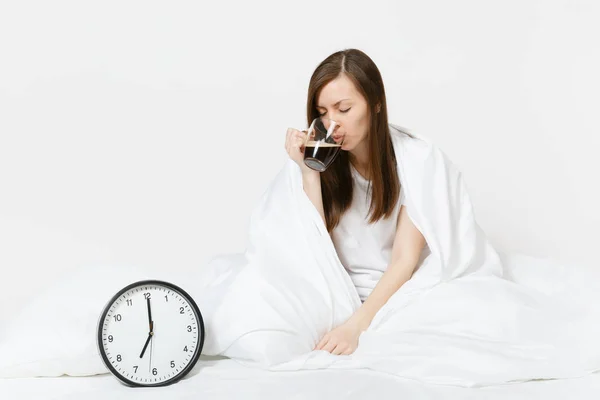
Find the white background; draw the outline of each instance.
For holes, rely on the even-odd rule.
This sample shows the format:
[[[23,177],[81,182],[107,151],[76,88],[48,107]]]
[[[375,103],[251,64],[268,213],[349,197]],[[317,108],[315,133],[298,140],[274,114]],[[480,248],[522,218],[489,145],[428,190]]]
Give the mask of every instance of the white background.
[[[136,265],[159,270],[199,269],[216,254],[244,251],[250,212],[287,157],[283,146],[287,127],[305,128],[305,103],[309,78],[318,63],[336,50],[353,47],[365,51],[379,67],[385,83],[390,121],[434,140],[464,172],[479,223],[499,249],[558,259],[568,263],[598,264],[600,212],[599,176],[600,124],[600,3],[592,1],[338,1],[237,1],[233,2],[169,1],[3,1],[0,8],[0,329],[30,298],[69,270],[92,265]]]

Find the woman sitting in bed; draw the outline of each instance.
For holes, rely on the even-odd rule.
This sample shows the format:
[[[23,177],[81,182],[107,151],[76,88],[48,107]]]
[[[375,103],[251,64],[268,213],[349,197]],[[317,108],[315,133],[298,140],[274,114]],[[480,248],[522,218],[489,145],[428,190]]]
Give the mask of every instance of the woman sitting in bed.
[[[411,220],[403,203],[404,192],[398,176],[388,120],[384,87],[379,70],[371,59],[360,50],[351,49],[333,53],[317,67],[311,78],[308,91],[307,118],[309,122],[321,115],[339,122],[344,139],[340,154],[330,167],[321,173],[307,167],[303,161],[303,145],[306,133],[292,128],[287,130],[285,147],[291,159],[299,165],[302,171],[304,191],[321,215],[329,231],[341,262],[346,268],[361,298],[362,305],[351,318],[325,335],[314,348],[336,354],[352,354],[357,347],[359,336],[370,324],[374,316],[387,301],[411,276],[420,263],[430,253],[424,238]]]

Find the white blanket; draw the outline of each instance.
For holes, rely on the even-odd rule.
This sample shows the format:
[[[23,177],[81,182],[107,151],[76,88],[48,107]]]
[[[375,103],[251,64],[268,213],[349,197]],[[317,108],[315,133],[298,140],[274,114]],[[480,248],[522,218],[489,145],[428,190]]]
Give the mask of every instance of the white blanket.
[[[471,202],[461,174],[444,153],[424,137],[411,138],[392,125],[391,130],[401,183],[406,188],[408,213],[429,244],[431,255],[376,315],[370,327],[360,337],[358,349],[351,356],[336,356],[312,349],[324,334],[346,320],[360,305],[358,294],[339,259],[323,221],[303,190],[300,168],[290,159],[265,192],[251,217],[248,248],[245,253],[224,255],[213,259],[204,271],[202,287],[197,296],[206,321],[207,335],[203,354],[225,355],[245,364],[276,370],[328,368],[367,368],[432,383],[466,386],[480,386],[526,380],[580,376],[600,369],[600,297],[599,274],[572,266],[559,265],[546,260],[513,254],[500,257],[476,222]]]

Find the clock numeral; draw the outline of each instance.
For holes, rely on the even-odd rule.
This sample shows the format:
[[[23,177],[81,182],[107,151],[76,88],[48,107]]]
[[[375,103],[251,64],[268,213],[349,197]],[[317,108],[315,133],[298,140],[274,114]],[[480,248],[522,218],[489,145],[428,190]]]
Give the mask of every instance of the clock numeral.
[[[133,367],[135,371],[133,372],[137,373],[138,366],[133,366]]]
[[[121,321],[122,317],[121,318],[121,314],[116,314],[114,317],[115,321]]]
[[[187,327],[187,331],[190,332],[192,332],[192,328],[189,324]]]
[[[168,302],[168,297],[169,296],[165,295],[166,302]]]
[[[171,368],[175,368],[175,364],[173,359],[170,363]]]
[[[152,373],[153,375],[157,375],[157,369],[155,368],[153,368]]]
[[[145,299],[151,299],[151,293],[147,292],[145,293],[144,294]]]
[[[180,307],[180,314],[184,314],[184,307]]]
[[[188,349],[186,345],[183,350],[184,352],[188,352]]]
[[[111,335],[108,336],[108,340],[111,344],[113,341],[113,336]]]
[[[120,354],[118,354],[116,359],[117,359],[118,362],[121,362],[122,360],[122,358]]]
[[[132,304],[132,299],[127,299],[127,306],[131,306]]]

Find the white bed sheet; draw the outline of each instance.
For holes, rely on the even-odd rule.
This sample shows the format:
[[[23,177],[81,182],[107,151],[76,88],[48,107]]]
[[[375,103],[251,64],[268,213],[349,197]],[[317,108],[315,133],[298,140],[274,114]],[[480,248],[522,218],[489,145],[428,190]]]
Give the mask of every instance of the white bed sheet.
[[[297,398],[318,399],[411,399],[505,399],[511,400],[541,398],[546,400],[563,399],[600,399],[600,372],[582,378],[538,381],[480,388],[466,388],[453,386],[431,385],[369,370],[318,370],[274,372],[245,367],[230,359],[203,357],[189,374],[177,383],[166,387],[150,388],[131,388],[123,385],[109,374],[83,377],[0,379],[0,400],[62,399],[114,400],[191,399],[259,399],[264,400]]]

